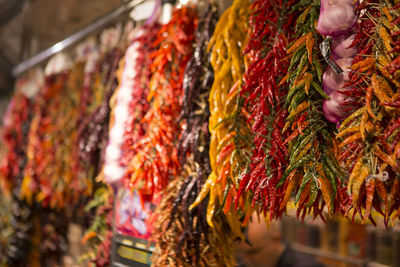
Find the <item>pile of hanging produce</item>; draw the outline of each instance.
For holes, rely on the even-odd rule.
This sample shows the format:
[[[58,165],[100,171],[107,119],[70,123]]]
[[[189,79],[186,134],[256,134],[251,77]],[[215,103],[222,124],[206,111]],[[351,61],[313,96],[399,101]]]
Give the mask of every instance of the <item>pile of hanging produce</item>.
[[[46,84],[34,100],[15,94],[2,140],[7,147],[1,167],[1,184],[4,192],[12,193],[17,209],[31,211],[22,214],[15,212],[14,219],[24,220],[37,219],[37,210],[50,209],[49,214],[57,214],[74,205],[96,192],[86,209],[93,222],[82,240],[87,246],[86,260],[98,265],[108,265],[111,225],[112,188],[102,184],[104,177],[107,182],[137,191],[143,202],[157,198],[162,199],[156,211],[154,266],[205,266],[234,266],[234,240],[245,239],[244,230],[253,212],[269,220],[280,219],[293,202],[298,220],[309,216],[322,219],[339,214],[358,221],[375,223],[379,213],[388,228],[400,219],[400,91],[400,4],[398,0],[340,0],[262,1],[236,0],[217,20],[217,6],[185,6],[175,9],[169,22],[163,25],[155,23],[143,25],[127,48],[114,48],[103,54],[89,70],[79,62],[70,70],[46,77]],[[30,233],[35,226],[18,224],[22,232]]]
[[[345,97],[340,107],[349,115],[340,121],[340,126],[336,138],[340,141],[341,163],[345,165],[349,174],[345,182],[348,196],[344,196],[347,201],[346,214],[353,212],[353,218],[356,213],[363,217],[363,221],[369,220],[374,223],[374,219],[371,214],[372,209],[384,216],[386,225],[390,220],[398,219],[400,214],[399,210],[400,204],[398,194],[400,189],[399,172],[400,143],[399,112],[399,66],[400,4],[396,1],[364,1],[355,8],[355,12],[361,16],[359,21],[353,26],[354,38],[351,45],[358,48],[359,52],[351,62],[348,73],[343,74],[343,87],[339,92]]]
[[[30,252],[31,243],[30,236],[33,226],[31,219],[32,215],[32,211],[25,201],[20,201],[18,197],[21,184],[23,177],[23,172],[26,162],[26,140],[29,129],[30,121],[30,117],[29,112],[32,106],[32,101],[18,88],[13,96],[3,120],[2,137],[1,145],[4,153],[2,159],[0,170],[1,203],[2,203],[0,224],[1,232],[0,237],[1,241],[0,256],[1,259],[0,264],[20,264],[22,259]]]
[[[196,198],[210,173],[208,120],[209,116],[208,97],[214,79],[214,75],[209,62],[209,54],[206,50],[217,20],[217,6],[209,5],[203,10],[204,14],[200,17],[196,33],[196,41],[193,56],[187,65],[183,79],[183,104],[179,120],[183,129],[178,145],[178,155],[179,161],[184,170],[172,181],[164,192],[162,200],[155,212],[157,219],[155,224],[154,235],[156,251],[153,255],[153,266],[232,266],[234,261],[232,239],[228,231],[222,232],[224,219],[222,214],[216,216],[213,223],[217,225],[219,229],[210,228],[206,223],[207,207],[207,201],[204,201],[191,210],[190,205]]]
[[[105,53],[86,62],[84,87],[82,91],[80,103],[80,117],[76,145],[79,149],[79,156],[74,171],[79,174],[84,176],[84,181],[88,185],[86,193],[90,196],[89,201],[83,210],[87,215],[90,225],[84,234],[81,241],[84,250],[79,261],[86,266],[109,266],[110,262],[112,236],[113,200],[112,190],[109,186],[105,185],[103,169],[106,159],[106,150],[109,138],[109,129],[111,108],[109,103],[118,85],[118,64],[122,56],[122,47],[110,47]],[[93,187],[93,193],[90,191]]]
[[[161,26],[153,46],[158,48],[151,54],[152,63],[149,67],[152,73],[147,100],[151,103],[141,122],[146,124],[147,130],[139,141],[132,145],[136,153],[129,162],[128,171],[130,175],[130,186],[138,192],[142,200],[152,200],[153,194],[159,192],[166,187],[171,176],[177,176],[181,169],[178,158],[176,145],[181,129],[177,119],[180,113],[182,105],[181,97],[183,92],[182,87],[182,80],[186,64],[192,55],[192,45],[197,21],[195,10],[189,7],[184,7],[173,12],[170,22]]]

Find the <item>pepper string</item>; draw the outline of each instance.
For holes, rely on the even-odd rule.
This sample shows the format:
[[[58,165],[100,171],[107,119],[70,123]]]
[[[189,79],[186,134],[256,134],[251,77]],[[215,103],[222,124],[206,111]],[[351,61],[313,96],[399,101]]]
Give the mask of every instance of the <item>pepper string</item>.
[[[22,182],[20,195],[21,199],[25,199],[31,205],[36,200],[36,196],[39,192],[43,192],[41,197],[38,202],[46,201],[44,205],[48,205],[50,200],[53,196],[52,191],[56,189],[52,187],[52,182],[56,182],[55,177],[55,166],[52,162],[55,152],[56,145],[52,138],[55,131],[50,128],[56,123],[55,118],[58,112],[55,112],[60,106],[61,99],[59,97],[65,86],[68,77],[68,73],[51,76],[46,78],[46,85],[43,91],[39,93],[35,102],[34,115],[28,137],[27,155],[28,159],[24,172],[24,177]],[[52,207],[61,207],[61,203],[57,203],[62,199],[59,191],[56,197],[52,202]],[[56,180],[62,180],[58,176]],[[45,197],[43,195],[47,193]]]
[[[297,11],[301,13],[297,19],[295,31],[299,38],[291,43],[286,51],[290,62],[287,75],[280,82],[288,81],[289,90],[285,100],[285,106],[288,110],[289,114],[282,132],[290,131],[290,135],[284,142],[288,146],[289,156],[289,164],[278,183],[277,188],[283,186],[287,188],[282,201],[285,202],[292,192],[296,193],[295,200],[297,207],[297,217],[303,220],[308,213],[313,213],[314,218],[319,216],[324,220],[322,212],[325,204],[331,216],[337,209],[336,197],[339,180],[344,175],[337,161],[336,144],[332,135],[332,127],[323,119],[322,108],[322,100],[328,96],[322,90],[321,82],[323,65],[318,48],[321,38],[315,30],[320,5],[319,1],[301,1],[292,6],[292,11]]]
[[[142,200],[152,200],[153,194],[159,192],[166,187],[171,176],[174,177],[180,172],[180,165],[177,156],[176,142],[179,137],[180,126],[176,119],[180,113],[182,105],[182,81],[185,67],[192,54],[192,45],[197,24],[196,11],[191,7],[183,7],[174,11],[170,22],[162,26],[157,35],[157,40],[153,45],[160,48],[152,54],[153,62],[151,66],[152,76],[150,84],[150,91],[146,99],[151,103],[148,111],[142,121],[147,124],[148,130],[140,141],[135,144],[132,149],[137,150],[128,167],[128,173],[131,173],[130,186],[137,190]]]
[[[80,90],[83,80],[83,63],[77,63],[70,71],[46,77],[46,84],[42,91],[36,96],[33,112],[33,117],[29,132],[27,148],[27,162],[23,174],[23,178],[19,194],[21,200],[20,204],[26,202],[31,212],[29,216],[22,214],[15,214],[16,218],[27,219],[33,222],[28,228],[32,235],[22,229],[22,233],[28,235],[22,238],[17,235],[10,240],[10,249],[8,255],[10,262],[18,262],[33,258],[31,264],[40,263],[47,265],[53,265],[60,260],[65,248],[68,217],[65,213],[68,207],[74,207],[78,202],[80,188],[76,187],[77,183],[77,177],[73,175],[71,163],[75,157],[74,141],[76,137],[76,126],[78,114],[77,109],[79,101]],[[22,240],[31,243],[31,249],[28,254],[17,256],[14,250]],[[20,231],[20,226],[16,225],[16,230]]]
[[[132,145],[132,141],[137,139],[145,128],[144,125],[139,125],[141,119],[148,106],[145,96],[147,96],[147,88],[150,77],[150,72],[147,67],[151,64],[150,54],[153,49],[151,46],[154,40],[159,27],[157,23],[152,25],[145,25],[140,29],[147,34],[141,34],[133,40],[131,46],[136,46],[137,58],[133,59],[129,57],[128,49],[123,57],[120,61],[118,70],[113,70],[108,80],[114,82],[116,77],[118,81],[118,87],[111,98],[105,98],[104,102],[104,106],[110,102],[111,114],[111,119],[115,108],[115,104],[116,96],[121,87],[123,82],[133,86],[131,92],[132,96],[129,106],[130,117],[126,123],[126,130],[122,147],[122,157],[120,158],[121,164],[126,165],[131,153],[130,146]],[[100,183],[91,201],[86,205],[85,209],[86,213],[91,211],[95,213],[90,226],[86,231],[82,238],[82,242],[85,251],[79,261],[90,266],[109,266],[111,240],[112,236],[112,218],[113,214],[112,207],[112,189],[104,184]],[[125,63],[128,60],[145,61],[149,64],[135,64],[135,75],[128,80],[122,81],[122,72],[127,67]],[[103,139],[108,136],[108,131],[102,131],[98,139]],[[112,60],[115,69],[115,63],[114,58],[105,56],[103,60],[108,61]],[[113,124],[113,119],[109,120],[110,129]],[[98,177],[102,178],[102,171]],[[111,51],[110,54],[115,53],[117,51]],[[103,105],[99,103],[96,105]]]
[[[342,92],[346,97],[346,107],[350,109],[352,114],[341,122],[337,138],[341,141],[340,146],[342,150],[341,159],[348,169],[350,174],[347,180],[348,196],[343,196],[349,200],[345,215],[349,215],[353,210],[353,221],[356,213],[360,215],[364,223],[368,220],[375,224],[371,211],[373,209],[385,216],[386,226],[392,214],[400,205],[397,195],[399,190],[398,174],[399,170],[398,158],[400,154],[395,152],[399,146],[399,127],[396,123],[399,116],[399,106],[393,105],[398,97],[397,88],[399,81],[390,68],[394,59],[398,54],[393,48],[396,37],[395,33],[399,31],[399,9],[394,7],[392,1],[364,1],[358,8],[359,12],[365,12],[357,26],[358,30],[357,35],[352,45],[356,45],[363,48],[360,54],[353,59],[349,80],[345,85],[351,88],[350,93]],[[391,219],[393,220],[399,216],[397,212]],[[362,213],[362,208],[365,208],[365,214]]]
[[[31,120],[30,112],[34,103],[21,92],[17,90],[12,97],[4,117],[1,140],[3,152],[0,167],[0,182],[1,192],[0,201],[1,205],[0,214],[0,244],[1,248],[0,253],[0,265],[8,263],[11,266],[19,266],[32,249],[30,237],[33,227],[31,220],[32,216],[31,208],[26,202],[19,199],[19,193],[20,189],[27,157],[26,152],[27,138]]]
[[[122,50],[119,48],[113,48],[104,54],[95,64],[95,68],[86,74],[85,86],[82,93],[80,114],[81,114],[76,144],[79,148],[79,160],[78,168],[85,176],[85,180],[88,185],[88,201],[84,209],[85,212],[90,214],[88,221],[89,226],[82,238],[81,242],[85,251],[79,260],[87,266],[109,266],[112,235],[112,225],[113,211],[112,206],[113,200],[112,193],[112,189],[104,184],[102,167],[104,163],[104,155],[109,136],[108,131],[111,108],[109,104],[112,96],[115,91],[118,84],[118,79],[117,67],[122,55]],[[92,196],[92,189],[94,193]]]
[[[2,194],[10,196],[14,188],[19,188],[22,178],[23,168],[25,167],[26,157],[25,151],[26,141],[31,120],[29,113],[32,107],[32,102],[21,92],[16,92],[12,98],[4,118],[4,125],[2,129],[2,148],[5,149],[5,153],[2,157],[0,168],[0,187],[2,190]]]
[[[94,212],[94,216],[93,221],[89,228],[86,231],[81,240],[84,252],[78,261],[86,266],[109,266],[112,238],[113,234],[112,229],[113,207],[113,198],[112,189],[105,185],[99,187],[94,193],[92,200],[86,205],[84,211],[88,213]]]
[[[135,77],[133,77],[132,98],[129,104],[129,116],[125,126],[124,140],[121,146],[122,154],[120,161],[123,166],[128,166],[129,162],[137,151],[132,149],[133,146],[140,141],[143,137],[147,129],[147,124],[141,121],[147,112],[150,106],[147,100],[147,96],[149,92],[149,85],[152,74],[149,67],[152,63],[152,59],[150,56],[156,49],[156,47],[152,45],[156,40],[160,25],[157,23],[149,25],[144,25],[141,29],[144,33],[134,39],[133,44],[138,44],[137,51],[137,57],[136,62],[140,62],[140,64],[135,64]],[[129,184],[129,175],[127,174],[124,180],[126,188]]]
[[[98,181],[102,182],[102,174],[101,170],[104,160],[104,151],[108,141],[108,131],[110,110],[109,101],[118,84],[116,76],[116,72],[120,58],[121,60],[122,52],[120,48],[114,48],[107,52],[96,62],[94,71],[86,74],[89,85],[85,84],[83,96],[80,103],[80,114],[76,141],[75,145],[79,153],[77,168],[77,173],[83,175],[84,179],[87,184],[87,190],[85,193],[89,195],[92,193],[93,181],[96,176],[98,176]]]
[[[292,5],[293,1],[284,2],[280,1],[259,1],[252,3],[252,13],[250,19],[250,35],[246,50],[251,60],[245,75],[243,88],[240,94],[246,97],[245,107],[250,116],[248,120],[252,125],[253,143],[252,159],[248,171],[242,178],[238,192],[237,197],[245,191],[253,192],[252,208],[257,203],[265,213],[269,213],[269,218],[279,218],[282,214],[290,195],[290,188],[287,186],[276,189],[277,182],[282,178],[282,173],[288,164],[288,152],[283,141],[289,137],[288,132],[280,134],[285,123],[285,119],[288,115],[287,111],[283,106],[285,97],[287,93],[287,84],[279,85],[277,84],[286,74],[290,63],[285,59],[288,42],[293,34],[296,13],[287,14],[288,8]],[[280,196],[288,192],[280,205]]]
[[[248,141],[250,134],[250,129],[246,122],[245,116],[242,110],[243,102],[239,95],[242,85],[242,77],[245,70],[245,61],[242,55],[245,44],[250,3],[245,0],[236,0],[231,7],[224,12],[217,24],[213,35],[208,46],[211,51],[210,59],[215,75],[214,81],[209,96],[210,115],[209,122],[209,130],[211,134],[210,147],[210,162],[212,171],[195,201],[189,208],[193,208],[209,195],[209,200],[207,210],[207,222],[213,228],[218,229],[213,220],[217,211],[223,210],[232,234],[232,239],[237,237],[244,239],[241,229],[241,222],[242,212],[236,210],[232,203],[238,189],[240,176],[244,171],[250,158],[250,145]],[[245,203],[244,198],[240,198],[240,208],[245,211]]]
[[[183,266],[234,266],[233,240],[229,239],[229,235],[223,236],[217,239],[217,233],[206,224],[207,200],[202,201],[195,209],[189,210],[189,206],[196,198],[207,177],[210,173],[208,120],[209,116],[208,101],[209,93],[213,80],[213,72],[206,49],[215,27],[217,16],[217,8],[209,4],[199,22],[196,34],[196,44],[193,56],[187,64],[183,81],[184,95],[180,121],[184,125],[178,148],[178,157],[183,168],[183,173],[176,179],[180,181],[175,183],[166,192],[164,196],[167,200],[158,207],[154,213],[157,218],[155,234],[156,250],[153,257],[153,266],[168,266],[172,265]],[[175,238],[172,243],[170,238]]]

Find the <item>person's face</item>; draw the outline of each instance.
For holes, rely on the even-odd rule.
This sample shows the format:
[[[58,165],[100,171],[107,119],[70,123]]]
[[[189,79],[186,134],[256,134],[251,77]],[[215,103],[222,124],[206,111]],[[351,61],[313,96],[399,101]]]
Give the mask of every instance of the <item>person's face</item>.
[[[275,229],[268,229],[265,222],[261,218],[259,223],[257,216],[253,216],[253,221],[249,224],[248,237],[250,242],[252,246],[247,245],[243,240],[237,247],[237,254],[241,262],[247,267],[271,267],[275,266],[281,255],[282,250],[282,243],[280,237],[280,232]]]

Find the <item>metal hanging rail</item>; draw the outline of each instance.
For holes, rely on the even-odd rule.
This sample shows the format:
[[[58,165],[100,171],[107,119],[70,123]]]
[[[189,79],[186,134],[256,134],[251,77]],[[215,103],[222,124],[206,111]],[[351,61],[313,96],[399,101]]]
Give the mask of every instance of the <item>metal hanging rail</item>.
[[[105,26],[110,22],[122,15],[128,12],[136,6],[144,2],[146,0],[132,0],[134,1],[129,1],[118,8],[110,12],[96,21],[73,34],[61,41],[48,48],[26,60],[20,63],[12,69],[12,74],[14,77],[18,76],[27,70],[40,63],[48,59],[57,53],[65,49],[89,36]]]

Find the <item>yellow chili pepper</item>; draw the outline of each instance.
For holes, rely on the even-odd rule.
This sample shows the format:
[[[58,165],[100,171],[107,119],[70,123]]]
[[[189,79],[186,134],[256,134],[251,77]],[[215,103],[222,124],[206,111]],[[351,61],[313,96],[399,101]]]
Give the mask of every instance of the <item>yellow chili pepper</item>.
[[[370,169],[365,165],[363,165],[360,170],[359,176],[356,179],[353,183],[352,193],[353,199],[353,205],[356,206],[357,206],[358,202],[359,194],[362,184],[363,184],[370,173]]]
[[[385,47],[388,52],[390,52],[392,51],[391,42],[391,38],[385,27],[381,26],[379,29],[379,35],[382,39]]]

